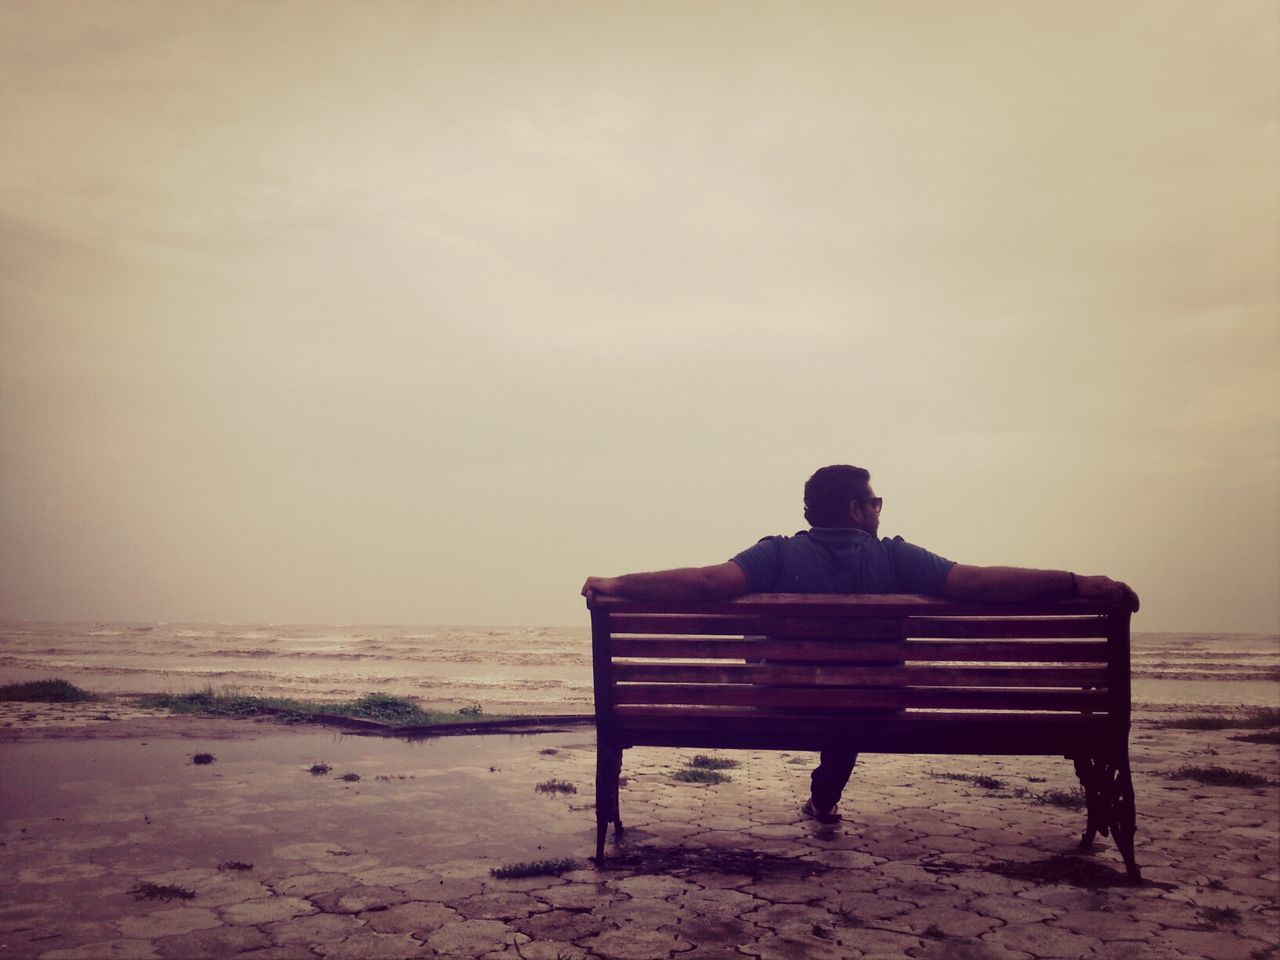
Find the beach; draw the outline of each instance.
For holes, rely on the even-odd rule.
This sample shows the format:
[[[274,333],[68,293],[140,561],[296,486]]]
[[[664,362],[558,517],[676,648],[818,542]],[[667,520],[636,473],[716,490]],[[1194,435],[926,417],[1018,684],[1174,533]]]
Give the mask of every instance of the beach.
[[[812,755],[725,750],[727,782],[691,784],[674,778],[695,751],[637,748],[625,752],[621,810],[627,830],[594,865],[594,733],[589,724],[547,725],[535,733],[405,738],[265,720],[194,717],[144,709],[124,691],[142,689],[122,641],[94,662],[80,625],[46,646],[49,663],[39,663],[34,642],[6,638],[0,682],[78,674],[125,687],[119,694],[82,704],[0,703],[0,957],[518,958],[545,960],[629,958],[1205,958],[1253,960],[1276,956],[1280,922],[1280,749],[1241,730],[1170,728],[1173,695],[1152,696],[1136,714],[1131,739],[1143,884],[1131,885],[1110,839],[1077,850],[1084,812],[1064,805],[1077,784],[1069,761],[1051,757],[865,756],[842,802],[843,822],[823,826],[801,816]],[[481,703],[487,713],[524,702],[527,713],[578,713],[581,632],[497,627],[436,648],[451,657],[495,649],[527,683],[508,691],[471,682],[503,674],[479,659],[451,659],[460,687],[439,684],[439,704]],[[298,667],[310,693],[359,694],[363,683],[392,672],[376,657],[343,661],[342,653],[376,654],[399,663],[412,649],[373,650],[394,628],[358,629],[365,646],[317,642],[358,628],[271,628],[250,642],[278,653],[245,656],[265,689],[298,690],[296,679],[260,668],[273,657]],[[1151,681],[1216,689],[1202,707],[1188,699],[1181,712],[1240,713],[1255,687],[1275,692],[1267,644],[1162,642],[1156,654],[1141,653],[1135,638],[1135,668],[1179,674]],[[197,672],[224,669],[197,640],[169,636],[197,646],[191,662],[151,663],[153,674],[212,683]],[[1252,774],[1265,782],[1212,785],[1186,773],[1209,768]],[[549,862],[554,870],[520,878],[494,873]],[[423,678],[448,673],[425,660],[413,665]],[[571,661],[561,677],[552,676],[557,656]],[[350,664],[373,664],[363,679]]]

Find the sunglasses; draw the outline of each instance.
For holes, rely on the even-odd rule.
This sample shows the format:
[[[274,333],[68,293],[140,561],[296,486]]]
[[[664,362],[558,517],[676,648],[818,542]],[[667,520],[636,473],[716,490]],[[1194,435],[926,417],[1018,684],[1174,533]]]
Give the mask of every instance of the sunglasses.
[[[882,509],[883,503],[883,497],[873,497],[869,498],[865,498],[855,501],[856,502],[869,504],[874,509],[878,512]]]

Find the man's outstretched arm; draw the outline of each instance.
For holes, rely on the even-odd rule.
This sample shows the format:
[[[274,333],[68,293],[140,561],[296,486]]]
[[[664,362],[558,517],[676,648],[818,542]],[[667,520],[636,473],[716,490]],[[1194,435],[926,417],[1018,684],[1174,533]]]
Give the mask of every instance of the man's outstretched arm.
[[[1134,613],[1139,609],[1139,598],[1128,585],[1105,576],[1083,576],[1064,571],[995,566],[977,566],[957,564],[948,572],[943,589],[944,595],[954,599],[1006,602],[1028,602],[1076,597],[1126,602]]]
[[[628,574],[616,577],[588,577],[580,592],[589,599],[596,595],[621,597],[636,600],[664,601],[671,600],[716,600],[731,599],[747,592],[746,575],[733,560],[717,565]]]

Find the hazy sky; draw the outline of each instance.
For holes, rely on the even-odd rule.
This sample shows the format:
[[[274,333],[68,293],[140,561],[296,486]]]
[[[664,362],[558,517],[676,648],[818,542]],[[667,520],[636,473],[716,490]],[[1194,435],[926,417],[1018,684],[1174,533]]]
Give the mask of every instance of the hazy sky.
[[[959,561],[1059,567],[1127,579],[1144,598],[1136,630],[1276,630],[1280,622],[1280,12],[1274,0],[1119,2],[433,2],[0,0],[0,618],[585,625],[578,589],[585,575],[722,561],[762,536],[802,528],[800,486],[817,465],[846,461],[867,467],[886,502],[881,528]]]

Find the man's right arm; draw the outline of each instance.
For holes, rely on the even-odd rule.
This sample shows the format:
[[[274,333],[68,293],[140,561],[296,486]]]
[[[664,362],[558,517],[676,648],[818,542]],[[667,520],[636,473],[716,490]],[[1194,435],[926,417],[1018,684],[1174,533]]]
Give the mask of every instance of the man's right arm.
[[[747,592],[747,578],[741,567],[732,560],[711,566],[680,568],[669,570],[628,574],[616,577],[588,577],[580,592],[589,599],[596,595],[621,597],[636,600],[660,601],[677,600],[718,600],[734,598]]]
[[[1139,609],[1139,598],[1128,585],[1105,576],[1082,576],[1065,571],[995,566],[977,566],[957,564],[948,571],[942,592],[949,598],[1003,602],[1028,602],[1078,597],[1126,602],[1134,613]]]

